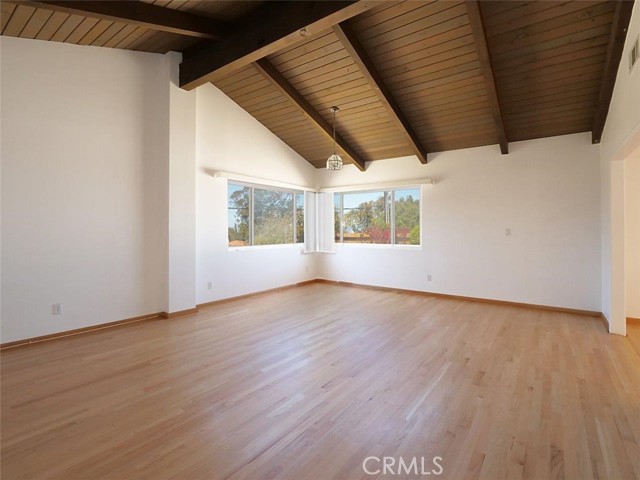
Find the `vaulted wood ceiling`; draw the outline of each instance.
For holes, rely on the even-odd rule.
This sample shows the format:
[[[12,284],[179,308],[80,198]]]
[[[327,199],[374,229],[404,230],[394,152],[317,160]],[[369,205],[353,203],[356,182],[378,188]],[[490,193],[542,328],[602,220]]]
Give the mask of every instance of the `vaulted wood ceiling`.
[[[600,141],[634,1],[480,1],[260,2],[159,0],[139,2],[2,1],[2,35],[151,52],[182,51],[181,82],[187,89],[210,81],[313,165],[323,167],[331,149],[331,106],[338,105],[337,124],[340,154],[363,170],[365,162],[414,154],[425,164],[427,153],[493,144],[506,154],[509,142],[571,133],[591,131],[594,143]]]

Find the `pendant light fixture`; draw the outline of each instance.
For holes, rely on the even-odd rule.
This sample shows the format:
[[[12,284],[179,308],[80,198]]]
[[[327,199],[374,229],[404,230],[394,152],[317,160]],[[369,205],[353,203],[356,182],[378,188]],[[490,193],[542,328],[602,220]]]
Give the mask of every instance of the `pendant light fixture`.
[[[334,106],[330,108],[333,113],[333,154],[327,158],[326,168],[329,170],[338,170],[342,169],[343,165],[343,161],[341,157],[336,153],[336,129],[335,116],[339,109],[337,106]]]

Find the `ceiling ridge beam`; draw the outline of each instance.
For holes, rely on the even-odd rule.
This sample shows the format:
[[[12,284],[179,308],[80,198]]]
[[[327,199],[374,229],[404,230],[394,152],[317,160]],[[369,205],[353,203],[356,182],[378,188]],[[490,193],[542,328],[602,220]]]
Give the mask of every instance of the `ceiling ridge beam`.
[[[387,111],[392,121],[402,133],[414,153],[423,164],[427,164],[427,150],[421,142],[404,114],[398,105],[392,94],[379,73],[359,40],[356,33],[348,23],[343,22],[334,26],[333,30],[340,40],[342,44],[358,67],[363,75],[375,92],[380,101]]]
[[[504,122],[504,118],[500,104],[491,58],[488,48],[487,42],[486,31],[483,20],[479,3],[477,0],[466,0],[466,5],[474,39],[478,52],[482,74],[484,79],[491,111],[495,126],[502,155],[503,154],[508,154],[508,141]]]
[[[369,9],[373,2],[349,0],[337,0],[333,1],[269,1],[247,15],[245,19],[233,26],[233,33],[203,48],[184,59],[180,66],[180,87],[189,90],[208,82],[214,82],[256,61],[293,45],[323,31],[330,30],[332,26],[355,16]]]
[[[253,63],[254,67],[263,74],[278,91],[287,98],[315,125],[325,134],[325,136],[333,141],[333,128],[311,105],[267,59],[260,59]],[[354,165],[362,171],[366,168],[364,160],[360,156],[340,135],[336,133],[336,143],[353,161]]]
[[[604,69],[599,96],[592,127],[592,144],[600,143],[602,135],[605,125],[612,97],[618,70],[621,60],[628,29],[634,4],[634,0],[620,0],[616,2],[611,32],[608,43]]]
[[[96,1],[88,0],[78,1],[50,0],[44,1],[28,0],[17,3],[39,8],[91,17],[100,19],[137,25],[155,30],[211,40],[218,39],[228,31],[228,24],[211,18],[177,10],[137,1]]]

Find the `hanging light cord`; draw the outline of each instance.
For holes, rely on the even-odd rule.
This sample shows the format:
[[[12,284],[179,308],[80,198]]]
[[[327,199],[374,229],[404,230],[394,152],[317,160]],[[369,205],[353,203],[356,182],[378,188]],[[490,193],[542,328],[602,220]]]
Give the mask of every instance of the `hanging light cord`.
[[[331,109],[333,116],[333,154],[327,158],[327,170],[340,170],[343,165],[343,161],[341,157],[337,153],[337,149],[336,134],[337,136],[336,127],[336,113],[340,109],[334,105]]]
[[[336,119],[335,121],[336,113],[336,108],[334,107],[332,108],[333,114],[333,154],[336,155]]]

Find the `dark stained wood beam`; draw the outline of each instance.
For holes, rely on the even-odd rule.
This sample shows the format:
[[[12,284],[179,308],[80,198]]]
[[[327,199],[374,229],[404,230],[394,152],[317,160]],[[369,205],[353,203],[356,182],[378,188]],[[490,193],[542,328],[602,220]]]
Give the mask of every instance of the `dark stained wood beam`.
[[[156,30],[206,39],[217,39],[227,32],[228,26],[222,22],[202,16],[137,1],[93,1],[89,0],[77,1],[42,1],[28,0],[19,3],[39,8],[92,17],[112,21],[138,25]]]
[[[248,14],[245,20],[234,26],[234,33],[204,48],[183,60],[180,67],[180,86],[188,90],[192,89],[207,82],[213,82],[264,57],[303,40],[307,37],[329,29],[334,25],[346,20],[370,8],[371,3],[366,1],[269,1]]]
[[[618,70],[622,56],[627,33],[632,13],[634,2],[633,0],[621,0],[616,2],[611,32],[608,44],[602,81],[592,128],[592,144],[600,143],[607,117],[614,88]]]
[[[334,26],[333,30],[340,40],[342,44],[376,93],[380,101],[384,105],[392,120],[404,135],[408,143],[422,164],[427,164],[427,150],[422,144],[409,122],[401,110],[390,91],[370,59],[369,56],[360,42],[355,32],[348,23],[344,22]]]
[[[485,82],[487,95],[491,109],[501,151],[502,154],[508,154],[508,141],[497,89],[490,55],[487,44],[486,33],[480,7],[479,2],[475,0],[466,0],[467,11],[471,26],[473,35],[478,52],[481,69]]]
[[[309,103],[286,79],[267,59],[259,59],[253,64],[279,91],[279,92],[287,98],[310,120],[330,139],[333,141],[333,126],[321,116]],[[352,159],[354,163],[361,171],[365,171],[365,162],[360,156],[340,135],[336,133],[336,144]]]

